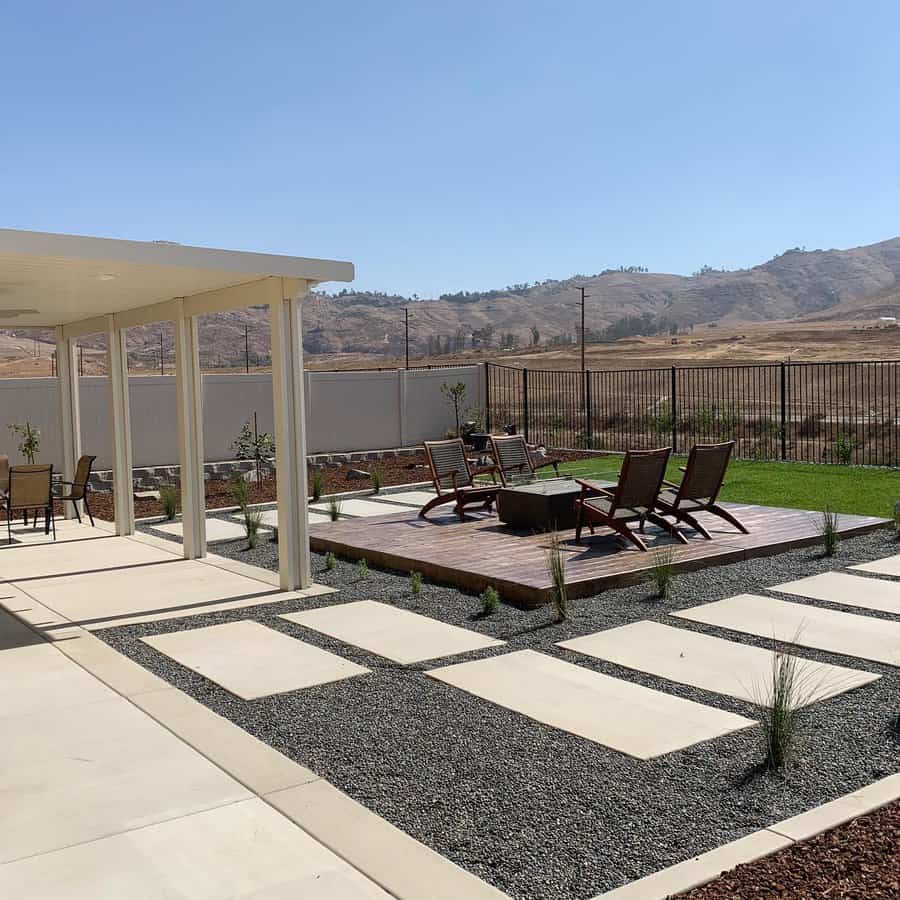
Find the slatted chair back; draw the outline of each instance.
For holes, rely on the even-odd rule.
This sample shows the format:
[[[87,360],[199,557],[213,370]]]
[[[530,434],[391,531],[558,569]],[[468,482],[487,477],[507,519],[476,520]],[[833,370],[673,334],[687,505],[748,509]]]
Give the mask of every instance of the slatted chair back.
[[[23,465],[12,467],[9,472],[9,500],[8,505],[10,510],[33,509],[45,509],[51,505],[52,465]]]
[[[524,436],[519,435],[499,436],[492,435],[490,439],[493,447],[494,456],[501,473],[501,478],[509,474],[534,475],[534,468],[528,453]]]
[[[671,450],[669,447],[644,451],[627,451],[615,493],[613,504],[614,509],[652,509],[659,494]]]
[[[460,487],[470,486],[473,482],[466,457],[464,445],[462,439],[451,439],[451,440],[423,442],[431,470],[433,483],[438,493]]]
[[[725,474],[735,443],[731,441],[717,444],[695,445],[691,450],[678,493],[678,500],[693,500],[714,503],[722,486]]]
[[[78,461],[72,485],[71,497],[76,500],[80,500],[84,498],[91,472],[92,465],[97,456],[89,455],[82,455]]]
[[[8,490],[10,465],[8,456],[4,454],[0,454],[0,493],[4,493]]]

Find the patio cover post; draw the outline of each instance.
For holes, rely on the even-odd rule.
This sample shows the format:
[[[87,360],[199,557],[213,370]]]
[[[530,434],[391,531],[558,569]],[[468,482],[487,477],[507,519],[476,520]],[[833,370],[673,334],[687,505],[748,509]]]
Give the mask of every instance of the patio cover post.
[[[115,526],[117,535],[129,535],[134,533],[134,513],[132,469],[132,453],[128,380],[127,354],[125,342],[126,331],[117,327],[114,314],[106,314],[107,328],[106,333],[110,394],[113,455]]]
[[[77,461],[81,453],[80,403],[79,380],[74,356],[72,339],[65,337],[62,326],[57,326],[55,330],[57,370],[59,386],[60,418],[62,441],[64,478],[71,482],[74,478]],[[67,503],[63,506],[65,519],[75,518],[75,505]],[[82,501],[77,501],[80,507]]]
[[[307,497],[304,380],[301,317],[301,301],[308,288],[307,282],[290,279],[271,279],[279,293],[269,304],[271,331],[278,509],[280,585],[283,591],[309,587],[311,581],[307,524]]]
[[[175,300],[174,334],[180,470],[181,476],[181,498],[183,529],[183,553],[187,560],[206,556],[204,455],[203,448],[202,378],[199,362],[199,335],[197,318],[185,314],[183,297]]]

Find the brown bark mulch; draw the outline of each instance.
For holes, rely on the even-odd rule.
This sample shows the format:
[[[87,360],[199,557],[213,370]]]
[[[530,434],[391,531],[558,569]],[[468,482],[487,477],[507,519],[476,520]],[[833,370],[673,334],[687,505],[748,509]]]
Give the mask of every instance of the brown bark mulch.
[[[362,461],[343,464],[338,467],[325,466],[318,470],[323,478],[322,494],[339,493],[371,489],[371,479],[350,479],[349,472],[354,469],[371,473],[374,468],[381,469],[383,486],[397,486],[430,480],[430,473],[423,450],[414,455],[384,459],[376,461]],[[206,505],[207,511],[235,506],[228,481],[208,480],[206,484]],[[92,493],[90,503],[94,517],[109,521],[114,519],[113,497],[111,493]],[[274,477],[269,477],[260,484],[251,484],[251,503],[275,502],[276,498],[276,483]],[[161,503],[154,499],[135,499],[135,515],[138,519],[164,515]],[[562,461],[570,461],[604,454],[586,451],[571,451],[561,452],[551,451],[549,455]]]
[[[767,858],[745,864],[707,884],[682,895],[690,900],[768,900],[772,898],[825,898],[829,900],[875,900],[900,898],[900,800],[802,843],[792,845]]]

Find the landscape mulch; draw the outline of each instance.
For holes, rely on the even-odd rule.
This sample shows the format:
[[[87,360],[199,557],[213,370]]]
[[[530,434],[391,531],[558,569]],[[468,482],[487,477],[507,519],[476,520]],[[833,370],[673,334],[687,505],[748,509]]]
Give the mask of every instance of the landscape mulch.
[[[381,460],[352,462],[333,467],[325,466],[319,469],[323,479],[322,493],[326,494],[365,490],[371,487],[370,478],[350,478],[351,469],[370,473],[376,468],[380,468],[383,486],[401,486],[430,480],[430,473],[424,451],[419,451],[415,455],[385,458]],[[207,480],[206,485],[206,510],[227,508],[235,505],[229,482],[220,480]],[[109,493],[93,493],[90,502],[94,517],[112,522],[114,516],[113,494]],[[259,484],[251,484],[251,503],[275,502],[276,498],[276,483],[274,477],[269,477]],[[140,518],[162,516],[163,510],[160,501],[153,499],[135,499],[135,517]],[[555,459],[566,461],[606,455],[600,452],[574,451],[553,451],[549,454]]]
[[[682,895],[690,900],[765,900],[769,898],[826,898],[832,900],[875,900],[900,897],[900,800],[888,806],[801,843],[795,844],[769,857],[743,865],[707,884]]]

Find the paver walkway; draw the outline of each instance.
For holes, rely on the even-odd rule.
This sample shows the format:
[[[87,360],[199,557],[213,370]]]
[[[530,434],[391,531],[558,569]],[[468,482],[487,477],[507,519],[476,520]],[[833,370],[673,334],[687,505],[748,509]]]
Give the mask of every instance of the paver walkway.
[[[827,572],[821,574],[774,586],[770,590],[838,604],[880,611],[900,615],[900,583],[865,577],[839,572]]]

